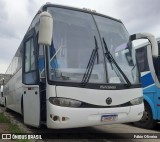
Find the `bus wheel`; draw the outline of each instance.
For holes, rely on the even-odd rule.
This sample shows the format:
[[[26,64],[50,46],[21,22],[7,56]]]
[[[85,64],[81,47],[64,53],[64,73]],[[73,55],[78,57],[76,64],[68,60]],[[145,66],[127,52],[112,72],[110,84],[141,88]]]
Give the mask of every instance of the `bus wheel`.
[[[150,107],[147,103],[143,104],[145,105],[145,110],[142,117],[140,121],[134,123],[135,126],[147,129],[151,129],[155,127],[156,126],[156,122],[153,118],[152,112]]]

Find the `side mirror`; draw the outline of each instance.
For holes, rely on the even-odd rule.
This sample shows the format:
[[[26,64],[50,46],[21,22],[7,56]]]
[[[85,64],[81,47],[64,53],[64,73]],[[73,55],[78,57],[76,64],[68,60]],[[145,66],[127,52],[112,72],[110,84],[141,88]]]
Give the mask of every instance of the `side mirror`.
[[[42,12],[40,15],[40,20],[39,31],[38,44],[50,46],[52,41],[53,25],[53,19],[50,13],[46,12]]]
[[[158,46],[157,42],[155,38],[152,34],[148,33],[137,33],[139,34],[134,34],[130,36],[130,41],[131,41],[139,39],[148,39],[151,44],[152,51],[152,55],[156,57],[158,57]]]

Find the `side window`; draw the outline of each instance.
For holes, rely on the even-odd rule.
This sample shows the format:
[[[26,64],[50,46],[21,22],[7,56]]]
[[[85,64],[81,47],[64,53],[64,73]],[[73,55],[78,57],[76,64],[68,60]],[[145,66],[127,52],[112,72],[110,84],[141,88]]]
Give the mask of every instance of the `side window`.
[[[37,84],[38,80],[37,76],[36,63],[36,58],[34,42],[34,38],[32,38],[34,37],[30,38],[24,42],[24,54],[23,59],[24,63],[23,70],[23,83],[25,84],[32,85]]]
[[[33,38],[32,38],[26,42],[25,45],[25,72],[29,72],[35,70],[35,53],[34,49]]]
[[[160,57],[160,42],[158,42],[158,51]]]
[[[30,48],[31,52],[30,51],[31,58],[30,69],[33,70],[35,70],[35,54],[34,47],[33,38],[29,41],[31,41],[30,46],[31,50]]]
[[[160,81],[160,69],[159,71],[160,63],[160,57],[153,57],[153,61],[155,72],[159,81]]]
[[[138,70],[141,72],[149,71],[148,61],[147,54],[147,48],[145,47],[143,47],[136,50],[136,58],[138,65]]]
[[[41,44],[39,47],[39,54],[38,61],[39,71],[40,79],[44,80],[42,79],[45,78],[45,61],[44,52],[44,48]]]

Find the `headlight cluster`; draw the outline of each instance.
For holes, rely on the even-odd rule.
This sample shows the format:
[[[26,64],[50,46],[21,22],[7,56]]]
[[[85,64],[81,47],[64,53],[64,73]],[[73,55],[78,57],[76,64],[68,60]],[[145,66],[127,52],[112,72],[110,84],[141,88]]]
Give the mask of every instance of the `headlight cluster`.
[[[139,97],[137,98],[136,98],[130,101],[131,104],[134,105],[138,105],[142,103],[143,101],[143,97]]]
[[[77,107],[81,106],[82,102],[76,100],[64,98],[58,98],[50,97],[49,100],[49,102],[55,105],[65,107]]]

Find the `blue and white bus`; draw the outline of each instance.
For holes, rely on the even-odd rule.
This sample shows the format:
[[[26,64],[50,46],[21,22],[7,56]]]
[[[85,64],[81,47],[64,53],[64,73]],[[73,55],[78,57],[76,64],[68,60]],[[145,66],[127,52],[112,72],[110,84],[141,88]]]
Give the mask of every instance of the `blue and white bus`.
[[[136,52],[136,58],[138,66],[138,69],[141,76],[141,80],[143,89],[144,101],[145,109],[144,114],[141,120],[140,121],[135,123],[137,126],[150,129],[157,125],[155,123],[160,121],[160,55],[160,39],[157,39],[158,43],[159,50],[156,52],[157,56],[153,56],[152,54],[148,54],[147,51],[147,45],[148,47],[150,43],[145,43],[136,47],[135,54]],[[153,66],[152,64],[153,62]]]
[[[5,108],[13,110],[23,115],[24,123],[31,126],[40,127],[41,123],[45,123],[48,128],[56,128],[54,129],[80,127],[118,123],[132,122],[140,120],[143,114],[144,109],[142,89],[136,72],[132,71],[135,63],[132,59],[132,45],[131,40],[135,40],[138,38],[149,38],[154,44],[154,37],[150,35],[140,34],[129,36],[129,35],[121,21],[89,10],[50,4],[45,4],[38,12],[34,18],[17,51],[13,59],[6,72],[10,77],[4,88],[5,104]]]

